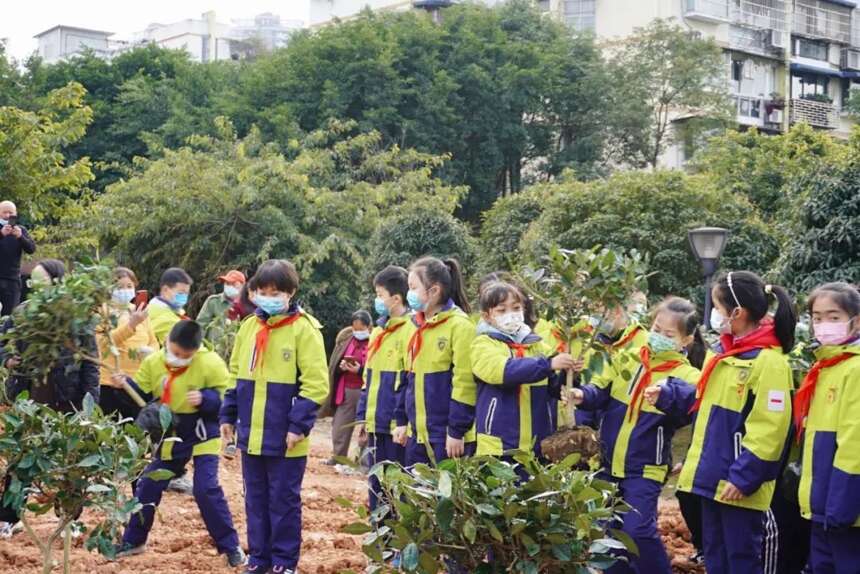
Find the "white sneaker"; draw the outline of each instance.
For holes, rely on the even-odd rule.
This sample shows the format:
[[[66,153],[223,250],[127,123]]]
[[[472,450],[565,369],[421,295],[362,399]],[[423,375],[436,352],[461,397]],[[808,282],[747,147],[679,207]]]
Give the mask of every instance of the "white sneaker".
[[[19,522],[12,523],[6,522],[0,522],[0,539],[10,539],[16,534],[20,533],[24,530],[23,525]]]
[[[193,483],[191,479],[186,476],[182,476],[171,479],[166,490],[173,492],[190,495],[193,494]]]

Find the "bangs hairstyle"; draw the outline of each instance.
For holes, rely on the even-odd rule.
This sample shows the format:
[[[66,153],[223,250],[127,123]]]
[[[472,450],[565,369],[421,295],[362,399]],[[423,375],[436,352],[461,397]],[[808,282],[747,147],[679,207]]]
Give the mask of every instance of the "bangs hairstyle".
[[[299,277],[296,268],[292,263],[285,259],[273,259],[265,262],[259,267],[249,283],[249,289],[255,291],[263,288],[272,287],[281,292],[290,293],[294,293],[298,290],[299,282]]]
[[[167,287],[172,288],[181,283],[192,285],[193,281],[189,274],[184,269],[176,267],[165,270],[160,278],[159,287]]]
[[[169,334],[169,341],[177,345],[187,351],[193,351],[198,350],[201,346],[203,337],[202,328],[196,321],[190,320],[182,320],[174,325]]]
[[[124,267],[118,267],[114,269],[114,279],[118,281],[119,280],[125,278],[130,279],[135,286],[139,286],[139,282],[135,274],[131,269]]]
[[[849,314],[852,318],[860,315],[860,292],[853,286],[844,282],[831,282],[819,286],[813,290],[809,297],[807,309],[811,314],[815,301],[822,297],[826,297],[832,300],[840,309]]]
[[[525,306],[526,299],[522,292],[515,286],[509,283],[498,281],[485,285],[481,292],[479,299],[479,305],[482,312],[488,313],[494,308],[502,304],[511,296]]]

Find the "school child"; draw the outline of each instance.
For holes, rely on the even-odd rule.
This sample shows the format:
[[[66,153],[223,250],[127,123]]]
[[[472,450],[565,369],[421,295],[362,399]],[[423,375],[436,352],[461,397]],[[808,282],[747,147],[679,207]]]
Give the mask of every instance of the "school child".
[[[405,353],[409,330],[406,326],[410,319],[406,302],[408,288],[408,272],[401,267],[391,265],[381,270],[374,278],[373,282],[376,293],[374,305],[379,319],[370,339],[365,370],[365,384],[360,397],[356,420],[364,424],[360,427],[359,442],[365,443],[370,455],[372,465],[387,462],[405,463],[404,447],[394,442],[391,437],[396,425],[394,417],[398,393],[404,392],[406,386]],[[375,509],[381,497],[381,490],[378,479],[374,476],[369,476],[369,497],[371,509]]]
[[[174,267],[163,272],[159,282],[159,295],[152,299],[147,307],[150,323],[159,345],[163,346],[166,336],[174,325],[181,320],[188,318],[185,313],[185,308],[187,304],[190,290],[193,280],[182,268]]]
[[[670,380],[674,386],[686,386],[692,389],[699,376],[699,370],[692,366],[687,356],[688,349],[705,346],[698,329],[698,316],[693,304],[682,298],[670,297],[657,306],[646,344],[637,349],[618,352],[594,382],[572,390],[572,402],[584,410],[602,410],[603,414],[600,431],[603,448],[604,467],[612,480],[618,482],[623,498],[633,509],[623,517],[623,530],[634,539],[639,549],[639,557],[628,556],[630,562],[618,561],[608,572],[638,572],[650,574],[670,574],[671,566],[657,527],[657,503],[671,463],[671,443],[675,430],[692,422],[686,411],[659,410],[643,401],[644,391],[659,381]]]
[[[328,369],[320,324],[294,301],[299,285],[299,276],[293,264],[285,260],[269,260],[261,265],[249,284],[257,309],[256,314],[245,319],[238,332],[230,362],[230,376],[236,383],[227,391],[220,417],[222,434],[230,443],[236,431],[242,458],[249,555],[248,573],[263,574],[270,571],[279,574],[293,574],[299,561],[301,542],[301,487],[306,466],[309,443],[308,437],[328,390]]]
[[[215,353],[202,348],[202,328],[195,321],[183,320],[174,325],[169,334],[165,349],[147,356],[130,382],[142,395],[155,397],[170,408],[173,415],[173,435],[182,440],[164,442],[136,486],[135,495],[143,506],[139,513],[133,516],[124,533],[117,558],[143,553],[156,511],[169,480],[153,480],[146,475],[163,468],[178,474],[193,457],[194,479],[193,494],[207,529],[219,553],[226,554],[229,565],[233,568],[244,564],[245,559],[224,493],[218,481],[220,442],[218,417],[223,395],[229,383],[229,373],[223,360]]]
[[[820,346],[815,350],[816,359],[795,397],[794,418],[803,454],[799,498],[802,516],[812,521],[810,563],[813,574],[854,573],[860,569],[860,413],[857,408],[860,403],[860,294],[852,285],[837,282],[821,285],[810,294],[808,305],[812,318],[812,331]]]
[[[707,571],[725,573],[761,573],[763,569],[762,542],[766,518],[786,448],[791,421],[792,376],[787,354],[793,349],[796,318],[792,301],[784,288],[766,284],[753,272],[730,272],[715,281],[712,291],[714,306],[710,319],[711,327],[721,333],[720,343],[708,358],[694,393],[686,386],[668,384],[646,391],[646,399],[663,412],[689,411],[696,414],[691,445],[678,482],[678,489],[699,495],[702,501],[703,549]],[[773,302],[777,305],[772,317],[767,312]]]
[[[415,313],[408,325],[406,355],[407,385],[398,402],[394,441],[406,446],[406,461],[407,465],[436,462],[469,454],[474,442],[474,411],[476,399],[476,386],[471,370],[470,350],[476,327],[468,317],[470,307],[465,293],[463,279],[458,262],[453,259],[442,260],[432,257],[424,257],[413,263],[409,270],[407,303]],[[413,434],[407,439],[407,421]]]
[[[477,384],[476,422],[477,428],[477,455],[502,456],[505,452],[513,450],[533,451],[540,458],[540,442],[553,432],[552,424],[555,405],[550,399],[549,379],[555,371],[573,368],[574,362],[569,354],[560,353],[548,358],[541,340],[525,322],[525,297],[517,287],[505,282],[497,282],[485,286],[480,296],[481,321],[471,347],[472,368]]]

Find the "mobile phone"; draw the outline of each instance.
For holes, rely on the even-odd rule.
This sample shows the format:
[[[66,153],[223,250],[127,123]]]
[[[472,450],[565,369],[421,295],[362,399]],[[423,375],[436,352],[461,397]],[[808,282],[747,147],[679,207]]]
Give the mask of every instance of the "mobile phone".
[[[357,358],[353,356],[349,355],[345,355],[342,360],[348,363],[357,363],[359,362]]]
[[[13,227],[17,225],[18,223],[18,219],[17,215],[13,216],[10,216],[7,221],[8,221],[8,225]]]
[[[138,290],[134,298],[133,303],[135,308],[139,308],[144,307],[148,304],[149,296],[148,291],[144,290]]]

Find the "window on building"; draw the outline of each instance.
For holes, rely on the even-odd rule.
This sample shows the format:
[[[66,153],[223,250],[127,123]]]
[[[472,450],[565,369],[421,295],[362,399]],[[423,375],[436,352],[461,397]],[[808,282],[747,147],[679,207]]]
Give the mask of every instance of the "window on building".
[[[596,0],[563,0],[564,18],[566,24],[577,30],[594,30],[595,22]]]
[[[828,61],[828,44],[825,42],[811,40],[803,38],[796,38],[793,43],[793,55],[806,58]]]
[[[830,80],[828,76],[813,74],[792,74],[792,98],[808,98],[813,99],[828,96],[828,92]]]
[[[740,82],[743,76],[743,71],[744,61],[739,59],[735,59],[733,58],[731,62],[731,71],[732,75],[731,78],[733,81]]]

